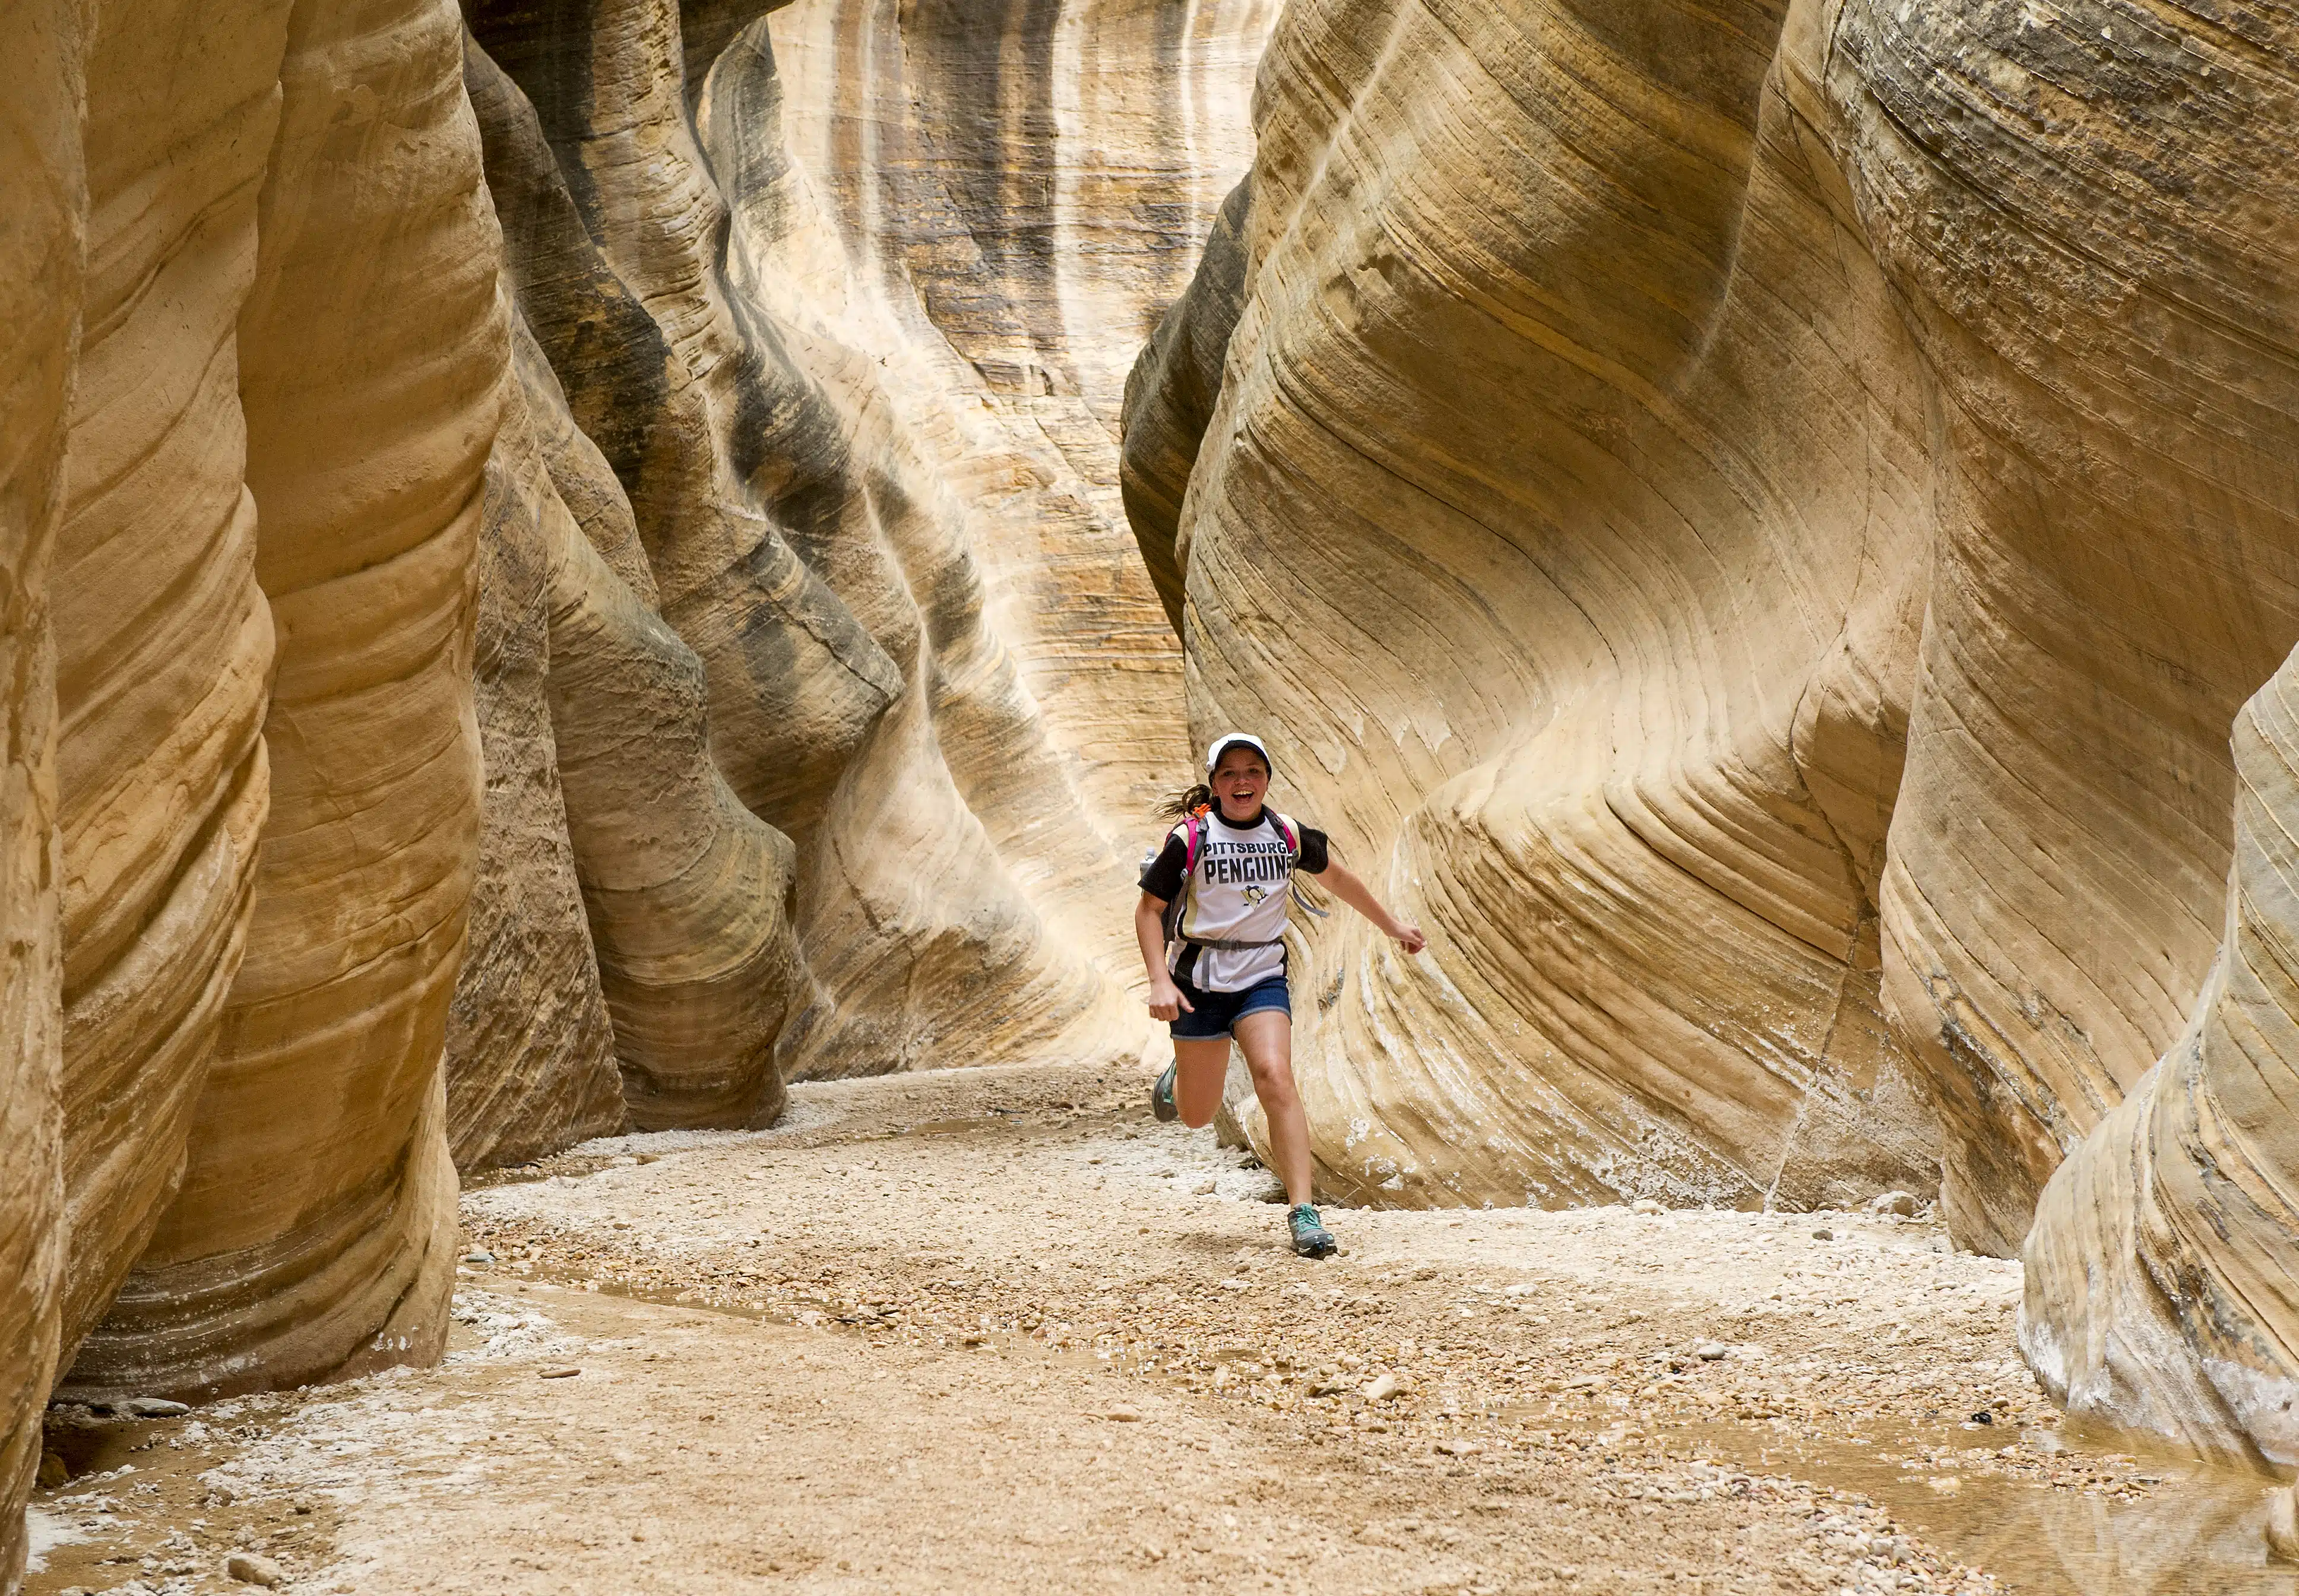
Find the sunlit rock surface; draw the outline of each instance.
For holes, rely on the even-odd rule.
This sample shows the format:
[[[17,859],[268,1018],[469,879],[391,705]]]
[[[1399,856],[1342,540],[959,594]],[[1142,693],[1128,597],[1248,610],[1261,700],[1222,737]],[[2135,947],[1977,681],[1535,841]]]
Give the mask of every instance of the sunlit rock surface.
[[[0,317],[11,332],[0,356],[0,1590],[13,1590],[26,1563],[25,1512],[42,1450],[42,1410],[57,1366],[63,1267],[70,1238],[63,1210],[62,1129],[58,1093],[62,1020],[54,769],[54,681],[47,573],[62,496],[71,377],[77,352],[86,214],[82,136],[86,11],[72,0],[47,0],[0,12],[0,41],[20,78],[18,91],[0,97],[0,145],[12,154],[0,180],[9,225],[0,230]]]
[[[496,293],[496,228],[480,179],[477,131],[462,89],[460,23],[452,8],[421,0],[356,7],[305,0],[286,18],[273,150],[264,167],[253,281],[237,317],[238,395],[245,417],[245,481],[257,510],[255,566],[279,637],[264,727],[271,788],[245,947],[192,1126],[182,1186],[70,1378],[74,1388],[203,1396],[436,1356],[452,1268],[454,1176],[447,1156],[439,1060],[476,860],[481,774],[470,689],[475,548],[508,345]]]
[[[2287,1467],[2299,1461],[2299,1293],[2290,1259],[2299,1231],[2299,1143],[2290,1109],[2299,1062],[2299,661],[2287,662],[2252,700],[2236,723],[2235,856],[2226,895],[2224,941],[2186,1028],[2153,1070],[2086,1138],[2047,1185],[2022,1252],[2027,1269],[2021,1347],[2046,1389],[2073,1412],[2220,1453]]]
[[[0,441],[1,883],[0,1328],[11,1354],[0,1411],[0,1565],[12,1569],[46,1392],[207,1396],[436,1356],[450,1269],[454,1168],[518,1161],[619,1126],[762,1125],[781,1110],[784,1077],[1049,1056],[1130,1058],[1146,1037],[1124,914],[1150,794],[1183,768],[1179,653],[1116,507],[1117,392],[1134,343],[1187,279],[1205,224],[1249,159],[1243,99],[1271,9],[1247,5],[876,19],[891,53],[790,96],[759,7],[616,0],[552,12],[421,0],[263,0],[143,12],[36,2],[0,21],[29,91],[11,96],[0,303],[12,317]],[[964,199],[884,229],[850,206],[876,170],[842,143],[792,150],[864,101],[909,106],[902,161]],[[1017,51],[1031,66],[991,115],[979,92]],[[791,17],[794,50],[819,66],[823,16]]]
[[[700,659],[708,683],[710,748],[738,802],[790,839],[798,985],[773,1045],[784,1074],[829,1075],[1038,1054],[1129,1055],[1143,1041],[1123,898],[1154,791],[1183,769],[1177,652],[1116,506],[1116,416],[1131,345],[1186,279],[1200,228],[1245,162],[1243,98],[1269,12],[1209,7],[1186,23],[1121,8],[1053,17],[686,8],[617,1],[545,29],[516,6],[474,8],[472,77],[519,305],[579,427],[624,489],[640,559],[569,500],[602,558]],[[1066,65],[1000,79],[996,63],[1041,56]],[[663,1105],[680,1124],[732,1110]]]
[[[1567,1201],[1610,1193],[1803,1206],[1926,1174],[1936,1118],[1948,1222],[1967,1245],[2015,1249],[2050,1171],[2170,1043],[2212,962],[2228,854],[2228,722],[2297,637],[2289,317],[2287,20],[2064,9],[1750,4],[1703,12],[1335,0],[1291,8],[1263,70],[1251,184],[1136,368],[1128,409],[1126,495],[1151,569],[1170,569],[1190,661],[1192,724],[1266,727],[1299,802],[1433,938],[1429,957],[1406,962],[1350,920],[1316,933],[1295,969],[1317,996],[1299,1051],[1327,1185],[1375,1201]]]
[[[1326,4],[1290,10],[1263,71],[1257,164],[1236,216],[1244,272],[1221,243],[1136,371],[1127,482],[1147,553],[1185,571],[1193,722],[1266,727],[1302,812],[1332,828],[1347,858],[1432,935],[1432,952],[1407,962],[1355,919],[1335,919],[1297,959],[1299,1060],[1326,1187],[1370,1201],[1557,1203],[1648,1194],[1673,1201],[1803,1207],[1928,1181],[1935,1150],[1911,1058],[1881,1018],[1876,888],[1896,788],[1933,520],[1929,397],[1918,356],[1830,159],[1822,36],[1756,4],[1640,26],[1613,12]],[[1189,426],[1225,345],[1226,373],[1195,457]]]

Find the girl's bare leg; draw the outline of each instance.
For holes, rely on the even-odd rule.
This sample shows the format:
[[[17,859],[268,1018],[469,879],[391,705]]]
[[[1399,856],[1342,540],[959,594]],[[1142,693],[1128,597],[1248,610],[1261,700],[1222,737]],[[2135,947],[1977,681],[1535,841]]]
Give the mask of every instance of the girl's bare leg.
[[[1279,1010],[1261,1010],[1239,1018],[1233,1032],[1245,1056],[1268,1126],[1274,1168],[1285,1186],[1289,1206],[1311,1202],[1311,1160],[1306,1119],[1291,1068],[1291,1016]]]
[[[1174,1097],[1183,1122],[1195,1129],[1210,1124],[1220,1106],[1232,1043],[1225,1039],[1173,1042],[1177,1067]]]

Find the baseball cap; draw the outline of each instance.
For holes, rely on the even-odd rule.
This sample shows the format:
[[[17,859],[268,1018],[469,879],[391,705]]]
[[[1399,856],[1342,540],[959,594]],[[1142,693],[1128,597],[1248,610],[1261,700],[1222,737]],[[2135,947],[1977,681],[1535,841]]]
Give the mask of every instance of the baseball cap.
[[[1206,773],[1210,777],[1224,752],[1232,747],[1241,745],[1249,746],[1261,754],[1265,762],[1274,769],[1274,764],[1264,744],[1256,736],[1240,732],[1230,732],[1218,737],[1209,745],[1206,758]]]

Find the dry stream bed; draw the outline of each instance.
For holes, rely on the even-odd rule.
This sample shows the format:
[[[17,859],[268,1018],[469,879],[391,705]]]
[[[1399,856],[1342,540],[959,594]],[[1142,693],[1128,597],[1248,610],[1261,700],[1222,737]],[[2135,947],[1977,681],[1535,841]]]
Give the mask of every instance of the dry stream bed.
[[[33,1592],[247,1591],[226,1568],[320,1592],[1167,1590],[1428,1592],[2299,1592],[2299,1575],[2262,1566],[2261,1482],[2071,1441],[2021,1367],[2012,1340],[2018,1266],[1955,1253],[1928,1219],[1609,1210],[1331,1214],[1344,1254],[1318,1265],[1289,1255],[1266,1174],[1203,1135],[1153,1123],[1131,1072],[1017,1068],[801,1086],[774,1132],[633,1135],[476,1182],[464,1199],[468,1252],[444,1365],[156,1418],[53,1410],[51,1480],[36,1499]]]

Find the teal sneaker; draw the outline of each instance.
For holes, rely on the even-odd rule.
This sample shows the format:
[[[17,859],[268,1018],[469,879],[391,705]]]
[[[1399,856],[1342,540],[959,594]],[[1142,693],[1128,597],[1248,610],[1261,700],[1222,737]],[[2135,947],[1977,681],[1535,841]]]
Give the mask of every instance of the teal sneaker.
[[[1338,1250],[1335,1239],[1322,1225],[1316,1209],[1312,1204],[1303,1203],[1291,1208],[1288,1215],[1293,1251],[1299,1255],[1314,1259],[1324,1259]]]
[[[1159,1122],[1172,1122],[1180,1117],[1174,1098],[1177,1062],[1168,1066],[1157,1080],[1150,1093],[1150,1106],[1154,1116]]]

